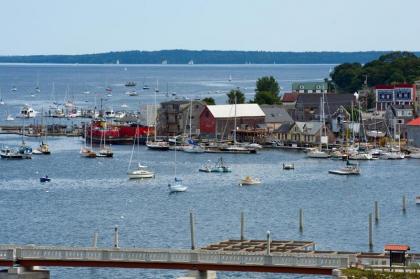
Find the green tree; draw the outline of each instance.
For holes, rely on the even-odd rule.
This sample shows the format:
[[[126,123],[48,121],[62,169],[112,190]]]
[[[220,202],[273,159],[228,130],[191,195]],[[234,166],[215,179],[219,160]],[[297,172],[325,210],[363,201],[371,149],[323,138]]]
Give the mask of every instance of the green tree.
[[[279,95],[280,88],[278,83],[274,77],[272,76],[266,76],[259,78],[256,83],[256,85],[254,103],[263,104],[277,104],[281,103]]]
[[[235,97],[236,99],[236,104],[241,104],[245,103],[245,96],[242,91],[241,91],[238,89],[233,89],[228,93],[227,94],[228,99],[227,102],[229,104],[235,104]]]
[[[208,105],[215,105],[215,101],[214,98],[210,97],[205,97],[207,98],[203,98],[202,101],[206,103]]]

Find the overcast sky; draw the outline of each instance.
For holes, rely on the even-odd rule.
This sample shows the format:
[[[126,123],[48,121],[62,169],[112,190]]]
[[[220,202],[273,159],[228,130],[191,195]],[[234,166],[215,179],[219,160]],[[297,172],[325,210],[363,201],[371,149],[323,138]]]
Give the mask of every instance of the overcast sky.
[[[185,49],[299,51],[315,51],[420,50],[420,0],[414,0],[117,0],[0,0],[0,55],[53,54],[73,54],[128,50]]]

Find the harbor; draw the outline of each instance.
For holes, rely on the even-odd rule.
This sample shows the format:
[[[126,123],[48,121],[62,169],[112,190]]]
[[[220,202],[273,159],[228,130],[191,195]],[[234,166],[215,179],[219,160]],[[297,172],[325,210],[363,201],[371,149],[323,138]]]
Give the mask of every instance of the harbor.
[[[155,135],[153,122],[155,106],[155,91],[136,97],[136,104],[131,106],[128,94],[117,95],[118,87],[123,93],[126,85],[113,86],[116,99],[107,101],[108,106],[120,107],[128,103],[127,113],[135,115],[141,110],[142,117],[125,123],[107,118],[76,117],[72,118],[40,117],[2,122],[1,145],[10,147],[17,146],[23,142],[34,151],[42,144],[48,144],[49,156],[31,154],[31,160],[0,160],[1,173],[0,189],[3,224],[0,234],[0,243],[30,244],[45,246],[90,247],[93,233],[98,232],[98,247],[113,247],[112,231],[118,225],[120,235],[119,242],[121,247],[189,249],[191,245],[188,216],[190,211],[196,212],[196,247],[236,249],[263,249],[262,242],[240,244],[219,242],[223,239],[235,239],[239,232],[238,217],[242,211],[246,216],[246,238],[263,241],[270,230],[272,239],[289,239],[298,242],[315,242],[319,251],[347,251],[383,254],[384,246],[390,243],[410,244],[412,254],[420,251],[417,238],[420,209],[415,200],[419,194],[416,175],[420,161],[410,157],[407,141],[395,140],[387,142],[406,155],[403,160],[389,160],[376,153],[381,149],[386,153],[389,149],[387,143],[381,145],[371,139],[350,142],[351,134],[336,137],[340,140],[321,145],[317,142],[297,144],[280,138],[272,139],[267,129],[251,131],[243,125],[240,106],[230,105],[230,120],[220,119],[222,130],[217,139],[193,135],[196,131],[188,109],[191,99],[167,97],[164,92],[156,96],[158,104],[182,102],[187,109],[180,111],[187,126],[180,126],[183,136],[163,134],[158,128]],[[184,271],[117,269],[107,272],[107,276],[155,278],[165,276],[183,277]],[[217,273],[219,278],[279,278],[269,273],[238,273],[234,266]],[[12,104],[5,97],[7,110],[19,113],[26,96],[18,95]],[[52,277],[71,278],[74,271],[54,266],[51,270]],[[80,276],[90,277],[101,276],[102,269],[76,269]],[[119,129],[130,130],[124,142],[113,142],[114,132]],[[372,159],[349,158],[352,150],[362,154],[372,154]],[[314,158],[308,155],[319,148],[319,152],[326,152],[329,158]],[[147,146],[161,142],[162,152]],[[225,91],[217,95],[222,105],[226,95]],[[41,101],[33,105],[35,110],[42,111]],[[322,75],[329,67],[321,67],[321,72],[307,75]],[[232,131],[234,125],[235,117],[240,128]],[[368,226],[368,216],[373,213],[373,221]],[[103,150],[112,151],[112,157],[105,154]],[[245,78],[249,73],[247,67],[242,74]],[[46,96],[42,104],[52,102]],[[199,86],[189,90],[201,91]],[[346,175],[357,170],[357,175]],[[16,225],[21,233],[16,235]],[[292,274],[281,277],[294,278]]]

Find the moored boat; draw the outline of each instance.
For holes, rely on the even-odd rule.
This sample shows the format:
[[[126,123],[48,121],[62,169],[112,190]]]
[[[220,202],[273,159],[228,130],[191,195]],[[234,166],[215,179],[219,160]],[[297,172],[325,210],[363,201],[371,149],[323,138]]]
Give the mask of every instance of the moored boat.
[[[261,181],[257,178],[252,178],[251,176],[247,176],[241,180],[239,184],[240,186],[253,185],[261,184]]]
[[[148,170],[147,167],[147,166],[142,165],[139,163],[137,169],[133,170],[127,172],[129,179],[137,179],[150,178],[154,178],[155,176],[154,172]]]
[[[357,163],[356,165],[351,164],[347,164],[344,168],[333,170],[331,170],[327,171],[331,174],[342,175],[360,175],[360,169]]]

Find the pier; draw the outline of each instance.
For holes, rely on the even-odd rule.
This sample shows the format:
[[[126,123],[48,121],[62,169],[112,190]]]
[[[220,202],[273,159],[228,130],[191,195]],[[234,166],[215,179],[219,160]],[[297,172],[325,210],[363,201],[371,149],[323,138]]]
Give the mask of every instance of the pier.
[[[118,268],[170,269],[199,271],[200,278],[211,278],[206,275],[208,271],[264,272],[269,273],[288,273],[322,275],[333,275],[336,269],[365,266],[370,268],[385,267],[389,265],[389,255],[385,253],[373,253],[326,251],[315,251],[315,242],[305,241],[271,240],[227,240],[198,249],[164,249],[130,248],[63,247],[59,246],[11,245],[0,245],[0,266],[9,267],[9,272],[0,272],[0,278],[50,278],[47,270],[39,270],[38,266],[47,267],[75,267]],[[420,263],[420,254],[409,254],[407,258],[410,263]],[[25,274],[30,277],[12,277],[20,272]],[[33,277],[29,276],[32,272]]]

